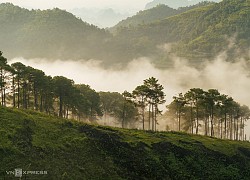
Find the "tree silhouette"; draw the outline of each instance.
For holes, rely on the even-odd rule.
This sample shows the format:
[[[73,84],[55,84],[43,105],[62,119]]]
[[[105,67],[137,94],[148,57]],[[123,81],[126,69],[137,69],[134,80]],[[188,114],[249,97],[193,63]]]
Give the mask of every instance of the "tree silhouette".
[[[147,105],[147,94],[149,91],[148,87],[145,85],[140,85],[139,87],[138,85],[132,93],[134,97],[134,100],[136,104],[136,106],[140,108],[142,112],[142,129],[145,130],[145,109]]]
[[[164,87],[160,84],[159,84],[157,79],[153,77],[147,78],[149,79],[144,80],[144,86],[148,88],[145,88],[147,100],[149,107],[149,129],[154,130],[152,131],[156,130],[157,122],[157,114],[161,112],[159,110],[157,105],[165,103],[165,94],[163,91]],[[152,122],[151,124],[152,128],[150,128],[150,122]]]
[[[58,112],[59,117],[63,117],[63,106],[67,104],[67,100],[69,99],[71,94],[70,95],[71,90],[73,87],[73,81],[64,77],[60,76],[57,76],[53,78],[53,82],[55,90],[55,95],[57,99],[58,97],[59,103],[59,114]]]

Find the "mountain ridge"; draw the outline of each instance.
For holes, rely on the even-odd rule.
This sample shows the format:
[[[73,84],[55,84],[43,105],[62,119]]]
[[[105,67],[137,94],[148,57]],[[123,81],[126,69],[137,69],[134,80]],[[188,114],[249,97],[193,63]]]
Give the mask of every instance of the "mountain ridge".
[[[165,6],[159,6],[165,14],[157,14],[157,8],[140,12],[138,15],[143,15],[141,20],[135,21],[135,25],[130,26],[120,27],[112,34],[106,30],[84,22],[70,13],[58,9],[42,11],[40,10],[29,10],[17,7],[10,4],[4,9],[4,5],[0,5],[0,23],[5,25],[0,27],[0,42],[1,40],[0,48],[6,55],[8,59],[16,57],[22,57],[30,59],[35,58],[56,59],[69,60],[67,59],[77,60],[81,59],[86,60],[92,59],[99,60],[107,67],[126,64],[132,60],[142,57],[147,57],[151,59],[153,63],[163,67],[169,63],[169,53],[194,61],[197,64],[205,59],[212,59],[225,50],[229,55],[229,60],[233,60],[239,56],[249,60],[248,51],[250,46],[248,32],[250,31],[249,14],[249,0],[226,0],[219,3],[214,3],[190,9],[190,7],[183,8],[178,11]],[[171,50],[167,54],[161,47],[165,44],[171,44]],[[167,13],[165,9],[171,10],[170,16],[163,18]],[[150,16],[150,21],[142,23],[146,16]],[[150,15],[151,11],[154,11],[155,17]],[[228,48],[230,43],[234,45]],[[234,41],[229,40],[234,38]]]
[[[85,54],[86,58],[90,57],[92,46],[96,46],[101,45],[107,35],[105,30],[89,24],[76,17],[72,14],[66,11],[55,8],[51,10],[29,10],[15,6],[12,4],[8,3],[0,5],[0,16],[1,14],[0,22],[6,26],[0,28],[0,31],[3,35],[1,41],[5,42],[8,45],[1,45],[0,49],[6,52],[7,57],[14,53],[16,58],[16,56],[20,56],[32,58],[40,57],[44,54],[47,54],[47,58],[53,58],[56,48],[57,50],[56,55],[60,58],[65,57],[69,59],[73,56],[69,56],[71,51],[75,52],[75,48],[81,51],[81,55]],[[6,47],[10,48],[14,45],[15,49],[7,50]]]
[[[250,46],[248,33],[250,29],[249,16],[250,12],[249,1],[245,0],[239,1],[232,0],[228,1],[224,1],[218,4],[213,4],[206,6],[192,9],[181,14],[169,17],[160,21],[135,27],[127,28],[122,28],[116,37],[128,37],[128,32],[130,36],[135,38],[131,40],[129,39],[126,41],[136,41],[136,39],[146,40],[142,44],[147,47],[147,46],[151,47],[151,51],[155,51],[159,53],[163,53],[155,48],[158,45],[169,43],[173,43],[172,52],[176,53],[179,56],[190,59],[197,58],[213,59],[218,53],[225,51],[230,51],[231,58],[233,59],[240,54],[247,56],[247,52]],[[235,34],[238,34],[235,39],[232,47],[228,49],[229,42],[227,38],[235,36]],[[236,53],[239,49],[241,53]],[[143,50],[142,48],[138,52]]]
[[[185,7],[181,7],[177,9],[174,9],[170,7],[167,5],[162,4],[158,5],[155,7],[146,10],[140,11],[135,15],[119,22],[118,24],[111,28],[109,29],[113,32],[115,32],[115,29],[125,27],[142,25],[147,24],[155,23],[155,22],[163,20],[169,17],[184,13],[185,12],[195,8],[197,8],[209,5],[214,3],[208,2],[202,2],[195,5]]]
[[[178,7],[191,6],[197,4],[201,2],[219,2],[222,0],[211,0],[207,1],[199,0],[174,0],[176,1],[168,0],[153,0],[153,1],[146,4],[145,9],[149,9],[155,7],[160,4],[168,5],[170,7],[176,9],[180,8]]]

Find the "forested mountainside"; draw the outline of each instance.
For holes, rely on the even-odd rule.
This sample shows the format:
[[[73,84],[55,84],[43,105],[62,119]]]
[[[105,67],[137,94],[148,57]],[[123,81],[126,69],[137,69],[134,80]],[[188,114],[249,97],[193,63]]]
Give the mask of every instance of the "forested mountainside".
[[[140,57],[150,57],[156,64],[160,64],[168,63],[168,57],[170,52],[189,59],[198,59],[197,63],[202,62],[204,58],[207,59],[215,57],[219,53],[227,50],[230,54],[231,61],[238,56],[248,58],[250,22],[249,23],[250,9],[249,0],[224,0],[223,2],[195,8],[173,16],[167,17],[161,20],[153,21],[154,16],[164,18],[153,9],[141,12],[136,16],[130,19],[139,19],[142,15],[154,22],[143,23],[136,26],[123,27],[119,27],[115,34],[112,34],[106,30],[88,24],[84,22],[67,12],[59,9],[47,10],[43,11],[37,10],[28,10],[9,4],[0,4],[0,23],[5,25],[0,26],[0,48],[8,58],[21,56],[25,58],[37,58],[60,59],[95,59],[100,60],[109,67],[120,63],[125,64],[134,59]],[[174,10],[162,5],[156,8],[172,10],[170,12],[178,12],[182,10]],[[168,53],[163,47],[169,45]]]
[[[233,55],[243,56],[243,54],[248,55],[250,44],[249,36],[250,26],[250,0],[226,0],[220,3],[197,8],[191,10],[175,16],[169,17],[163,20],[149,24],[145,24],[135,27],[120,28],[116,36],[119,41],[124,43],[125,41],[132,46],[130,54],[134,54],[137,53],[139,57],[143,55],[147,56],[159,54],[161,53],[158,46],[159,45],[172,43],[172,49],[168,51],[177,53],[179,56],[183,56],[189,58],[193,58],[198,57],[201,61],[201,58],[208,58],[213,57],[220,52],[228,50]],[[163,55],[167,55],[165,51]]]
[[[205,0],[173,0],[175,1],[171,0],[153,0],[153,1],[146,4],[145,9],[149,9],[155,7],[160,4],[163,4],[169,6],[169,7],[177,9],[177,8],[187,6],[191,6],[197,4],[201,2],[205,2],[203,1]],[[204,1],[206,2],[219,2],[223,0],[208,0],[210,1]]]
[[[2,24],[0,27],[0,41],[2,42],[0,46],[2,51],[6,52],[7,56],[19,56],[31,58],[39,57],[50,58],[62,58],[66,59],[75,58],[90,58],[98,51],[102,48],[104,40],[108,35],[105,31],[87,23],[77,18],[72,14],[60,9],[56,8],[52,10],[28,10],[8,3],[0,5],[0,23]]]
[[[120,27],[124,27],[135,26],[143,24],[148,24],[162,20],[168,17],[183,13],[184,12],[192,9],[195,8],[212,4],[211,2],[203,2],[192,6],[177,8],[179,9],[174,9],[166,5],[164,5],[162,4],[150,9],[138,12],[137,14],[124,20],[123,20],[116,25],[112,28],[111,27],[111,31],[115,31],[116,29]]]
[[[43,171],[44,174],[37,175],[31,174],[23,174],[21,178],[34,179],[103,179],[104,177],[108,179],[171,179],[175,180],[184,179],[223,179],[237,179],[248,180],[250,177],[250,146],[249,142],[241,142],[225,140],[221,140],[213,138],[174,132],[158,132],[123,129],[91,125],[63,119],[54,118],[44,114],[27,110],[22,110],[0,107],[0,156],[1,160],[0,167],[0,179],[11,179],[16,177],[9,172],[15,171],[15,168],[20,168],[24,171]]]

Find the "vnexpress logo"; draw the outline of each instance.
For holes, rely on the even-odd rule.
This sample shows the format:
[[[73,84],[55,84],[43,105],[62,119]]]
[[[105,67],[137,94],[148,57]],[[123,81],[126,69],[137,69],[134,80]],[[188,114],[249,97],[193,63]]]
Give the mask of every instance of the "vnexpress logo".
[[[29,175],[27,176],[34,175],[48,175],[48,171],[41,171],[41,170],[39,171],[35,170],[37,171],[32,170],[34,171],[27,170],[29,171],[24,170],[20,168],[18,168],[13,171],[6,171],[6,174],[9,175],[14,175],[16,177],[22,178],[20,177],[25,176]]]
[[[15,177],[22,177],[22,173],[23,175],[22,170],[22,169],[15,169]]]

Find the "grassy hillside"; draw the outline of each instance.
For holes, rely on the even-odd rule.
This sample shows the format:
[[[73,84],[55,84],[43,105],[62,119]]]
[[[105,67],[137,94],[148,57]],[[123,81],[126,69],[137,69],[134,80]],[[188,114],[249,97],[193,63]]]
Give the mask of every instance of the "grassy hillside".
[[[0,178],[10,179],[14,177],[13,175],[7,175],[5,171],[11,171],[17,168],[21,168],[26,171],[43,170],[49,173],[46,175],[27,175],[26,179],[204,179],[250,179],[250,143],[224,140],[200,136],[192,136],[184,133],[166,132],[146,132],[135,130],[122,129],[91,125],[53,118],[42,114],[30,111],[22,111],[0,107]]]

